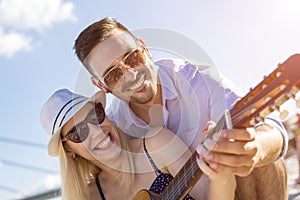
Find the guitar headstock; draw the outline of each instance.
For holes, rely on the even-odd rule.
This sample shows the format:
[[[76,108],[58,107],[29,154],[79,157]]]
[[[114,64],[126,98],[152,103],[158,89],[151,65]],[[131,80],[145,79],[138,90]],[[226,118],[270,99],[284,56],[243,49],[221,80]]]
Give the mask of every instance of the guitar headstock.
[[[279,109],[282,104],[291,98],[295,99],[296,95],[300,88],[300,54],[295,54],[287,59],[284,63],[278,65],[278,66],[272,73],[265,77],[263,81],[250,91],[247,95],[237,102],[230,112],[231,113],[232,123],[234,127],[247,127],[252,126],[259,122],[259,121],[263,121],[266,116],[272,112]],[[300,100],[297,100],[297,107],[300,103]],[[282,113],[282,118],[287,113]]]

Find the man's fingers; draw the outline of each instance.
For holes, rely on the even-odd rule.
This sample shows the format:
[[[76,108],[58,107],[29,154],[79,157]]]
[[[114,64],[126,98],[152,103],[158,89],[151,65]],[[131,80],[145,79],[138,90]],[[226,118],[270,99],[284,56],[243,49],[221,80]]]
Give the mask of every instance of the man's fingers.
[[[232,174],[237,175],[242,177],[247,176],[252,172],[253,168],[251,167],[245,166],[237,167],[233,167],[225,165],[219,164],[221,163],[216,163],[208,161],[209,167],[216,172],[213,173],[224,174]]]
[[[252,168],[254,166],[255,162],[254,158],[252,156],[252,158],[247,155],[239,155],[239,156],[231,154],[225,154],[221,153],[209,152],[204,157],[206,161],[216,163],[223,165],[235,167],[248,167]]]
[[[208,176],[212,176],[212,175],[217,172],[215,172],[211,169],[205,161],[201,158],[202,159],[197,159],[198,161],[198,165],[203,172]]]
[[[222,134],[221,132],[220,137],[228,139],[233,139],[235,142],[236,140],[243,141],[251,141],[255,139],[256,132],[254,128],[247,128],[245,129],[238,129],[222,130]]]
[[[202,155],[206,155],[202,153],[204,152],[203,147],[206,151],[206,153],[211,151],[216,152],[229,154],[240,155],[247,155],[251,156],[256,154],[257,150],[257,146],[255,141],[246,142],[244,141],[236,141],[238,140],[233,141],[226,139],[221,138],[221,139],[217,141],[208,138],[203,141],[202,145],[198,145],[202,147],[202,151],[197,151]]]

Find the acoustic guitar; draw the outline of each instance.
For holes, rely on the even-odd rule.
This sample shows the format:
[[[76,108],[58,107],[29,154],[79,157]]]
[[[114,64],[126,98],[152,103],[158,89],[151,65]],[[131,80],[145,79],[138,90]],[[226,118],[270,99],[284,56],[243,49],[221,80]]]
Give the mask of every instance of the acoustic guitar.
[[[244,128],[252,126],[263,120],[267,115],[276,110],[279,111],[280,106],[290,98],[295,98],[297,93],[300,88],[300,54],[295,54],[290,57],[283,63],[278,65],[278,67],[253,89],[251,89],[249,93],[236,103],[234,107],[230,111],[233,128]],[[236,176],[237,186],[235,194],[235,199],[246,200],[278,200],[288,199],[288,192],[286,168],[284,161],[281,159],[267,166],[255,168],[249,176],[243,177]],[[182,199],[191,189],[203,174],[197,164],[195,151],[182,168],[160,195],[144,190],[139,191],[134,198],[134,200],[151,200],[162,199],[169,200]],[[216,131],[226,129],[225,114],[217,124]],[[299,105],[299,99],[297,104]]]

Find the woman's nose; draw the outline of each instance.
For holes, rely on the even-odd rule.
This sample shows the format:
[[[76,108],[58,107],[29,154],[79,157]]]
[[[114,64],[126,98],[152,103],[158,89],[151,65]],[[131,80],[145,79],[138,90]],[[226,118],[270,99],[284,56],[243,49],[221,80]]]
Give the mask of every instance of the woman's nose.
[[[88,125],[90,133],[89,133],[91,137],[94,137],[98,134],[105,134],[104,131],[101,126],[91,123],[88,123]]]

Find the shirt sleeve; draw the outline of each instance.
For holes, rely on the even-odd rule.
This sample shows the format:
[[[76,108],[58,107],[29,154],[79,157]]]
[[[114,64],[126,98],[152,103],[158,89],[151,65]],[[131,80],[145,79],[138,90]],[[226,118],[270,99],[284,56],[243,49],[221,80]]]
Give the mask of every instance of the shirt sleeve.
[[[280,132],[283,138],[283,147],[281,152],[276,160],[276,161],[284,157],[286,154],[288,147],[288,140],[289,142],[288,134],[285,128],[281,122],[280,120],[275,117],[271,116],[267,117],[266,116],[264,123],[267,124],[272,125],[272,126],[277,128]]]

